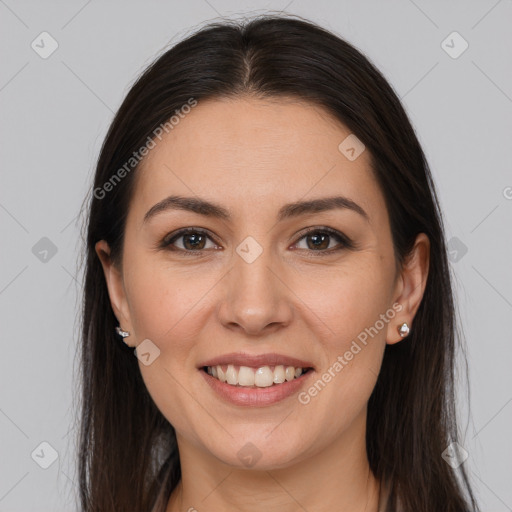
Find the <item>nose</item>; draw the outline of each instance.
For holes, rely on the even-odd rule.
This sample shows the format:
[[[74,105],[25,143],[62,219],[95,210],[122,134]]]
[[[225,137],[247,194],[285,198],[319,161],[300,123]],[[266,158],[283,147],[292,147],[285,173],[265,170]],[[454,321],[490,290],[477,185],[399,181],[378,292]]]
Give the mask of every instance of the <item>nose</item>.
[[[292,292],[286,284],[282,269],[272,258],[270,251],[264,251],[255,260],[249,263],[235,252],[233,254],[233,265],[224,280],[224,288],[220,306],[218,310],[219,319],[223,326],[231,330],[235,330],[248,336],[263,336],[277,331],[289,325],[293,317]]]

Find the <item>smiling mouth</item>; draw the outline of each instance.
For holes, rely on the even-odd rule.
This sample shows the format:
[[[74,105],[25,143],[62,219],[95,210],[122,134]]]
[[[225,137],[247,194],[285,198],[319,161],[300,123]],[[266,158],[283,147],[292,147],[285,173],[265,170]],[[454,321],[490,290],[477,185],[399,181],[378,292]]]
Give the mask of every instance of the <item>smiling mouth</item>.
[[[277,386],[283,383],[292,381],[311,371],[313,368],[305,368],[281,365],[269,366],[267,365],[256,368],[231,364],[226,365],[205,366],[200,369],[216,379],[222,382],[235,387],[260,388]]]

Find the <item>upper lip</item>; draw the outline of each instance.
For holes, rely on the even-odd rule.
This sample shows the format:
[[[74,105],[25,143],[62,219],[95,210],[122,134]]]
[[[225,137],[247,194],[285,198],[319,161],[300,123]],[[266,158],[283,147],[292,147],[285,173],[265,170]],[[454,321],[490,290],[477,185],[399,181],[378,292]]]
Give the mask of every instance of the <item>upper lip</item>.
[[[297,358],[275,353],[268,353],[255,355],[241,352],[224,354],[205,361],[199,365],[199,367],[223,365],[234,364],[232,365],[254,367],[283,365],[303,368],[313,368],[312,363]]]

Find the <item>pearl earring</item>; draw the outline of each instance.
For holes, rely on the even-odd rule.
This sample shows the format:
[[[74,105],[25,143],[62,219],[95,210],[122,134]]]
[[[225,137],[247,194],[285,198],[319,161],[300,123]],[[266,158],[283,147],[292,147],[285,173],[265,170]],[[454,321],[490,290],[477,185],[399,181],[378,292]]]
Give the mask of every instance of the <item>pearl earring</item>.
[[[407,336],[409,334],[410,330],[410,329],[407,323],[405,321],[404,323],[400,325],[397,329],[399,333],[402,338]]]

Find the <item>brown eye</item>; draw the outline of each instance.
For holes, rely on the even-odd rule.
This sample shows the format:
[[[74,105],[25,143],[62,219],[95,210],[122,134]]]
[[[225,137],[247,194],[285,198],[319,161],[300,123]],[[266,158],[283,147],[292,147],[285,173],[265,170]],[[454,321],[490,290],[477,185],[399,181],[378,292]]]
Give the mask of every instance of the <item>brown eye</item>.
[[[199,229],[187,228],[176,233],[166,238],[162,243],[161,247],[176,251],[187,252],[201,252],[207,249],[214,249],[219,247],[205,231]],[[208,241],[210,241],[210,246],[207,246]]]
[[[324,233],[319,232],[312,234],[305,237],[307,241],[312,243],[308,243],[308,248],[316,250],[317,249],[328,249],[331,238],[331,235]]]
[[[182,235],[183,240],[183,244],[186,249],[194,250],[203,249],[205,245],[206,238],[203,234],[194,233]]]
[[[347,237],[337,231],[330,228],[317,228],[304,233],[303,233],[299,241],[306,240],[306,247],[297,247],[297,248],[323,253],[331,253],[346,248],[351,248],[354,246]]]

